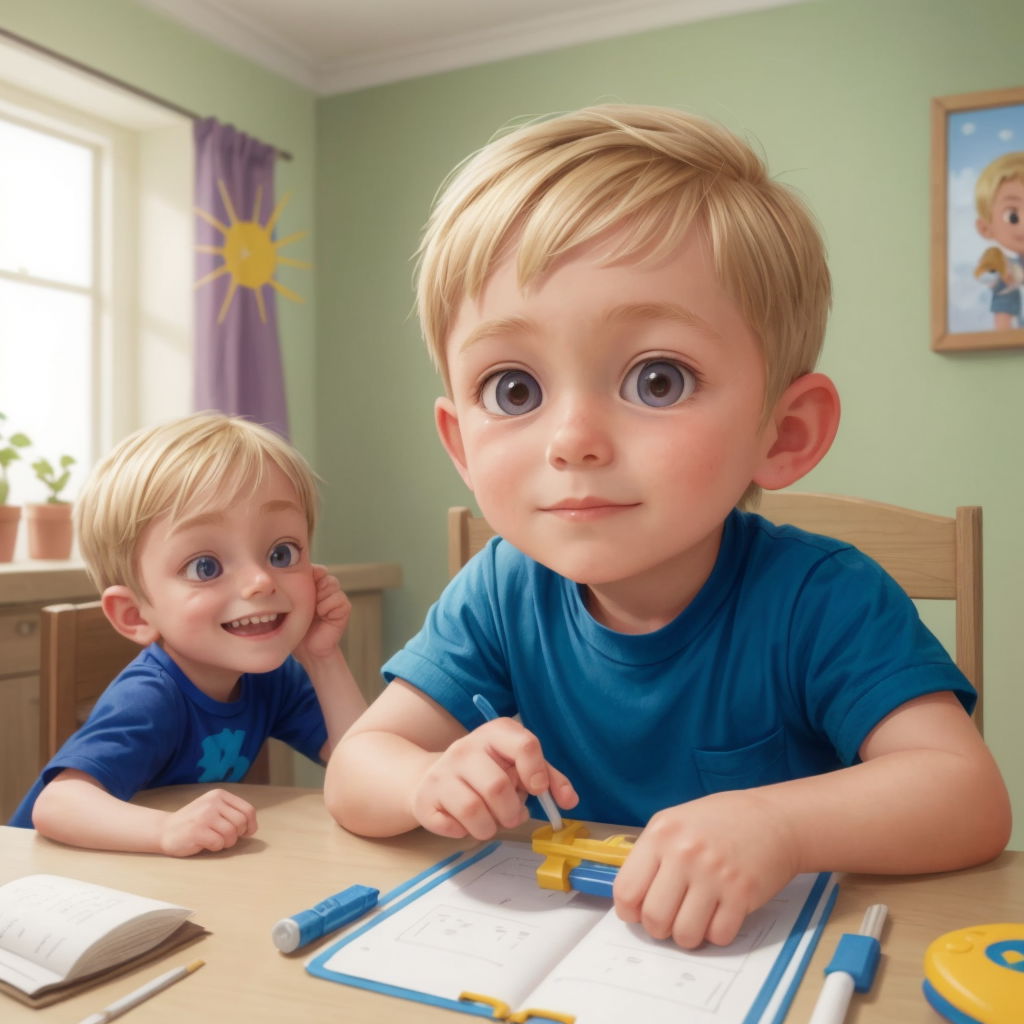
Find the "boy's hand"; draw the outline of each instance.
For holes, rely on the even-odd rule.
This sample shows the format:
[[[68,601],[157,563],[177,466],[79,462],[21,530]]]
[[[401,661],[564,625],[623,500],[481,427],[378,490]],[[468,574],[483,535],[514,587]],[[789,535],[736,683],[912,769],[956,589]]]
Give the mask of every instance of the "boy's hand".
[[[620,870],[614,886],[615,908],[621,920],[640,923],[653,938],[671,938],[680,946],[693,949],[706,940],[719,946],[733,942],[748,913],[763,905],[795,876],[797,860],[794,839],[774,809],[754,789],[715,794],[657,812],[650,820]]]
[[[348,624],[351,611],[351,602],[341,588],[339,581],[321,565],[312,566],[316,590],[316,602],[315,615],[305,636],[296,650],[296,655],[301,661],[303,655],[318,658],[326,657],[336,650]]]
[[[549,788],[558,806],[572,808],[579,800],[568,778],[545,761],[537,737],[511,718],[500,718],[485,724],[452,743],[433,763],[414,790],[410,807],[413,815],[424,828],[443,836],[460,839],[468,834],[477,839],[489,839],[501,828],[512,828],[524,822],[529,815],[524,805],[525,794],[537,794]]]
[[[159,840],[161,851],[168,855],[180,857],[190,856],[204,850],[217,851],[233,847],[239,839],[254,834],[257,827],[255,809],[245,800],[223,789],[213,789],[175,812],[168,814],[161,827]]]

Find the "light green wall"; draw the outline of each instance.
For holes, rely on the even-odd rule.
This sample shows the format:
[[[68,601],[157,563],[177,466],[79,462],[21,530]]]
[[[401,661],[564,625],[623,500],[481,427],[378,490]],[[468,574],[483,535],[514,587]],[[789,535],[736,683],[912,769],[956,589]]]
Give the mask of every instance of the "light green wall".
[[[315,101],[312,95],[128,0],[0,0],[0,25],[294,153],[296,160],[278,164],[278,193],[294,195],[280,222],[280,234],[315,228],[316,274],[282,267],[280,280],[307,298],[307,304],[279,303],[293,436],[327,481],[318,552],[323,559],[399,561],[407,584],[386,598],[389,650],[413,633],[444,581],[444,510],[469,498],[434,437],[430,411],[438,386],[412,318],[412,253],[436,187],[451,167],[509,119],[609,100],[671,104],[712,116],[761,144],[774,171],[805,194],[825,227],[836,284],[836,302],[823,367],[836,378],[844,399],[844,425],[831,455],[805,484],[945,512],[961,502],[985,505],[987,735],[1013,790],[1018,822],[1013,845],[1024,849],[1024,657],[1017,641],[1015,584],[1024,579],[1024,543],[1014,528],[1024,505],[1015,444],[1024,426],[1019,381],[1024,352],[935,355],[928,350],[928,109],[930,97],[1020,84],[1020,49],[1013,31],[992,29],[1018,22],[1018,0],[829,0],[634,36]],[[300,260],[315,253],[307,239],[287,251]],[[948,638],[948,618],[933,619]]]
[[[1024,848],[1024,662],[1017,623],[1024,559],[1020,528],[1024,491],[1017,448],[1024,429],[1021,351],[937,356],[929,350],[929,100],[934,96],[1021,84],[1020,45],[1014,32],[994,29],[1019,21],[1019,0],[821,0],[815,3],[658,31],[321,100],[318,112],[318,420],[333,558],[401,561],[407,585],[387,599],[389,649],[415,630],[444,581],[444,510],[469,498],[434,436],[430,409],[439,386],[410,317],[412,255],[434,191],[449,169],[509,119],[609,100],[677,105],[719,119],[762,146],[775,173],[804,193],[822,221],[836,283],[835,307],[822,368],[834,375],[844,399],[844,422],[833,452],[804,484],[947,513],[959,503],[985,506],[987,734],[1013,790],[1018,822],[1014,845]],[[935,627],[948,638],[948,618],[936,618]]]
[[[277,161],[276,195],[293,194],[278,223],[278,237],[314,227],[315,124],[316,110],[314,95],[183,29],[173,22],[129,0],[0,0],[0,27],[123,80],[199,114],[214,117],[290,153],[294,161]],[[315,276],[311,271],[281,266],[275,277],[307,300],[301,305],[281,298],[278,304],[293,440],[315,462],[316,431],[312,398],[315,388]],[[311,261],[315,241],[311,237],[288,246],[285,255]]]

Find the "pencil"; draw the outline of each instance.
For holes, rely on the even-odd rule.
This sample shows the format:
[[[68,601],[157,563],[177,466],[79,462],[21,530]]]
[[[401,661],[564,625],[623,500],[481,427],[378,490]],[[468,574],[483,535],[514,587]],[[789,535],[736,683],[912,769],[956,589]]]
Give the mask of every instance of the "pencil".
[[[203,960],[196,960],[188,965],[170,970],[147,983],[121,999],[116,1001],[100,1011],[92,1014],[82,1020],[78,1024],[103,1024],[114,1019],[205,965]]]

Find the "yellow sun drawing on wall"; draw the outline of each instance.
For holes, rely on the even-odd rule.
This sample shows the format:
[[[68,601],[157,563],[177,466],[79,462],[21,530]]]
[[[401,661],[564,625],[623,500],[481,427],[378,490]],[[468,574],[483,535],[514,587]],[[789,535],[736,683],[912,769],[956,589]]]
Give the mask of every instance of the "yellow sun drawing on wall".
[[[217,323],[223,323],[239,287],[248,288],[254,293],[261,322],[266,323],[266,312],[262,289],[267,285],[292,301],[303,302],[304,298],[273,278],[279,263],[310,270],[311,264],[279,255],[278,249],[308,235],[307,231],[300,231],[276,241],[272,237],[273,228],[289,198],[285,196],[277,205],[266,222],[262,224],[258,221],[263,189],[258,187],[250,220],[239,220],[223,180],[218,180],[218,188],[230,221],[230,225],[224,225],[208,212],[196,207],[195,212],[224,236],[223,246],[196,244],[197,251],[220,255],[225,262],[195,283],[196,289],[226,274],[230,276],[230,285],[219,312]]]

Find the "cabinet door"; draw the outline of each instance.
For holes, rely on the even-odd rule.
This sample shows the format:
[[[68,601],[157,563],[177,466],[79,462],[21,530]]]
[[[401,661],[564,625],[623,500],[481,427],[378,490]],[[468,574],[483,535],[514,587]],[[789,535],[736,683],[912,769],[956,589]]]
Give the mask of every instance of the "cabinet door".
[[[35,674],[0,679],[0,824],[5,824],[37,776],[39,769],[39,676]]]

